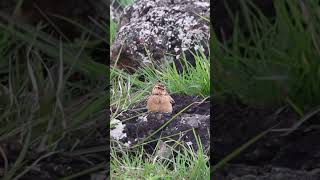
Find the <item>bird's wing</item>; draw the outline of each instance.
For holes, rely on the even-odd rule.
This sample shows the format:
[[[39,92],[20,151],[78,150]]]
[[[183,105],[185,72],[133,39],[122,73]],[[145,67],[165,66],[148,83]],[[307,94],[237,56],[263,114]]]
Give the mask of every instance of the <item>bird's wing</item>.
[[[148,102],[151,96],[150,94],[149,96],[147,96],[144,102]]]
[[[170,101],[171,103],[175,103],[174,99],[169,95]]]

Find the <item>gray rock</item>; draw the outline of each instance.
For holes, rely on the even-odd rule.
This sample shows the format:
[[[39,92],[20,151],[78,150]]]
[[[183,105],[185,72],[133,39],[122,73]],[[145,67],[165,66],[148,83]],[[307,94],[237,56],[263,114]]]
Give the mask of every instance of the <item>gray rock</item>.
[[[173,139],[183,141],[197,150],[198,148],[197,141],[192,130],[193,127],[196,133],[200,138],[202,145],[204,149],[208,150],[210,145],[209,131],[210,125],[210,115],[188,114],[183,114],[180,116],[178,116],[173,120],[164,128],[159,131],[152,137],[148,141],[154,140],[163,137],[175,135],[177,136],[170,137]],[[161,113],[149,113],[148,115],[140,117],[139,116],[135,122],[125,123],[124,134],[125,132],[127,138],[121,139],[122,142],[132,146],[149,136],[155,132],[172,118],[171,114]],[[156,144],[151,144],[151,150],[155,147]]]
[[[119,67],[124,68],[130,71],[134,71],[137,68],[145,65],[151,63],[150,58],[157,64],[161,64],[165,61],[174,62],[178,62],[183,52],[190,55],[189,50],[195,51],[201,49],[208,53],[208,44],[210,36],[209,23],[210,5],[209,1],[205,0],[194,1],[192,0],[137,0],[134,4],[125,8],[120,21],[120,26],[114,43],[111,48],[111,63],[114,64],[121,49],[121,55],[117,63]]]

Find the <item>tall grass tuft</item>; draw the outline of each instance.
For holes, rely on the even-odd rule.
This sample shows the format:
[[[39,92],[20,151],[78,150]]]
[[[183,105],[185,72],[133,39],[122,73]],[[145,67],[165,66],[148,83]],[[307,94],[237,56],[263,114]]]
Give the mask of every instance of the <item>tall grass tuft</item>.
[[[90,139],[96,131],[95,123],[105,121],[105,107],[107,96],[104,91],[106,71],[106,65],[95,61],[95,57],[91,54],[95,46],[105,40],[97,38],[84,29],[82,35],[75,41],[62,41],[62,37],[55,37],[43,31],[41,26],[34,27],[27,24],[18,23],[0,12],[0,132],[0,141],[18,142],[23,146],[17,158],[12,160],[3,177],[5,179],[19,179],[35,167],[45,158],[59,152],[72,153],[79,150],[83,152],[82,156],[92,153],[80,145]],[[30,159],[29,155],[31,151],[40,153],[44,156],[40,156],[35,159]],[[105,148],[94,146],[95,152],[104,152]],[[97,159],[103,162],[105,157],[97,155]]]
[[[274,1],[276,16],[273,18],[268,18],[249,0],[241,1],[241,14],[233,14],[234,30],[232,38],[226,42],[216,42],[217,46],[213,49],[215,84],[214,88],[217,93],[226,93],[235,94],[242,100],[247,103],[255,104],[274,105],[282,103],[289,102],[299,107],[306,108],[317,104],[320,100],[320,49],[319,42],[320,16],[318,12],[318,4],[314,1],[294,1],[286,0]],[[246,19],[240,24],[239,19],[240,15]]]

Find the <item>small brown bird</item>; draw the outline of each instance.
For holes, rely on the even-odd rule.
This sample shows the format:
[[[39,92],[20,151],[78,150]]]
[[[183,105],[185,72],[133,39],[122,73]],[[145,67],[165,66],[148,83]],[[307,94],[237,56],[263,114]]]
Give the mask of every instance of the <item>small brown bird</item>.
[[[172,113],[173,108],[172,107],[172,103],[174,103],[174,101],[167,91],[165,85],[158,81],[152,90],[151,94],[148,98],[147,102],[147,106],[148,112],[155,112]]]

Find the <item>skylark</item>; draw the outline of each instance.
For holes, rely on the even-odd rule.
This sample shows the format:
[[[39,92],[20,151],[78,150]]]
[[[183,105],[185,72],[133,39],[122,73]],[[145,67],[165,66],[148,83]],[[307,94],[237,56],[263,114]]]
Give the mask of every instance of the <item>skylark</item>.
[[[174,103],[174,101],[167,91],[165,85],[158,81],[153,88],[151,94],[148,98],[147,102],[147,106],[148,112],[157,112],[168,113],[172,113],[173,108],[172,107],[172,103]]]

